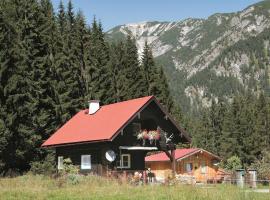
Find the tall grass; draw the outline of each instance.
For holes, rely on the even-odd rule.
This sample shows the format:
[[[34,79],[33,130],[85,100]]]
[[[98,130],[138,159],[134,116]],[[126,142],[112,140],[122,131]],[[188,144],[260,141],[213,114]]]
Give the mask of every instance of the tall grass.
[[[0,179],[0,199],[23,199],[47,199],[99,199],[106,200],[115,199],[120,200],[133,199],[144,200],[142,199],[157,200],[163,199],[174,200],[190,200],[194,199],[199,200],[233,200],[237,199],[250,200],[256,199],[261,200],[270,200],[270,195],[268,194],[248,192],[231,185],[221,185],[206,187],[190,186],[184,185],[166,186],[158,185],[134,186],[127,184],[121,184],[116,181],[94,176],[88,176],[81,179],[78,184],[74,185],[64,182],[60,179],[54,179],[44,176],[25,175],[17,178],[4,178]]]

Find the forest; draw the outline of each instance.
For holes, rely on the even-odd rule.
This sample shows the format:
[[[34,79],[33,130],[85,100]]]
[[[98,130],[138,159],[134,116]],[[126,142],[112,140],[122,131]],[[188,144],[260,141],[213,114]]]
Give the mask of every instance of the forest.
[[[136,46],[131,35],[124,40],[114,44],[106,42],[101,23],[94,18],[90,26],[86,24],[84,16],[81,12],[75,13],[71,1],[65,7],[61,1],[57,12],[55,14],[50,0],[26,0],[22,1],[16,0],[5,0],[0,2],[0,102],[1,106],[0,119],[0,171],[6,172],[11,171],[24,171],[29,169],[31,162],[43,160],[48,151],[40,148],[41,143],[46,139],[60,126],[74,115],[78,110],[86,108],[89,100],[94,99],[100,100],[102,104],[107,104],[148,95],[155,95],[170,111],[175,110],[168,86],[167,81],[162,69],[155,64],[151,51],[146,41],[143,56],[139,59]]]
[[[243,95],[237,95],[230,101],[223,99],[213,100],[210,108],[205,108],[196,116],[191,117],[181,111],[178,103],[174,101],[163,68],[154,60],[151,50],[146,41],[142,57],[138,55],[134,37],[130,35],[122,41],[114,42],[107,41],[100,21],[94,18],[89,26],[82,12],[75,12],[71,0],[66,6],[61,2],[55,13],[50,0],[0,0],[0,146],[0,174],[5,175],[15,172],[19,173],[29,170],[33,163],[43,161],[51,151],[40,147],[43,142],[58,128],[80,110],[86,108],[88,100],[99,99],[103,105],[148,95],[155,95],[158,99],[186,130],[192,137],[192,145],[203,148],[219,155],[225,160],[233,156],[237,156],[245,167],[262,165],[269,166],[270,160],[268,153],[270,144],[270,100],[263,92],[254,94],[250,90]]]

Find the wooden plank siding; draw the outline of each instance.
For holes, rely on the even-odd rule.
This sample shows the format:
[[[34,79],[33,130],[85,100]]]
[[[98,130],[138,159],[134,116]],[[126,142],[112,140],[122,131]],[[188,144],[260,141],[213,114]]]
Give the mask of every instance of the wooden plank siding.
[[[187,175],[191,175],[194,176],[197,182],[205,182],[208,180],[212,180],[217,178],[219,169],[215,166],[213,164],[213,156],[210,155],[204,152],[200,153],[200,152],[193,155],[187,157],[181,160],[178,160],[176,166],[176,170],[177,174]],[[165,178],[168,170],[171,170],[171,162],[169,161],[154,161],[150,162],[146,162],[146,167],[151,169],[152,172],[158,177],[160,177]],[[192,163],[193,167],[192,171],[187,173],[186,168],[186,164],[188,163]],[[202,164],[205,163],[206,168],[205,173],[203,173],[202,168]]]

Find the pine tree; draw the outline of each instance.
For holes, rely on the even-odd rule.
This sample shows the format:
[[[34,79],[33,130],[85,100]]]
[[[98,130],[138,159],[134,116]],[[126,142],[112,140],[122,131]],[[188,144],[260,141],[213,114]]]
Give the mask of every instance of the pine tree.
[[[6,124],[9,119],[8,118],[7,114],[9,110],[7,106],[7,100],[8,96],[7,87],[9,87],[13,74],[16,69],[15,60],[16,62],[16,56],[13,51],[15,47],[15,39],[17,36],[15,28],[15,24],[10,21],[8,15],[11,11],[11,6],[3,3],[5,2],[0,2],[0,171],[3,171],[7,169],[6,162],[7,157],[4,155],[9,154],[8,150],[9,142],[11,141],[12,135],[9,128]]]
[[[147,41],[146,41],[142,55],[142,59],[141,64],[143,70],[144,76],[145,81],[147,85],[147,94],[149,95],[153,95],[156,93],[158,93],[158,90],[156,82],[157,74],[157,68],[155,65],[154,60],[151,49],[150,48],[148,45]]]
[[[126,40],[125,42],[124,63],[124,68],[122,72],[124,74],[125,78],[125,85],[124,83],[125,88],[123,92],[124,92],[125,100],[139,97],[146,96],[147,92],[146,83],[144,77],[143,79],[143,75],[138,59],[138,51],[134,39],[132,39],[131,35],[128,35]]]
[[[45,116],[47,116],[47,110],[41,114],[41,107],[43,107],[46,100],[46,92],[43,87],[43,80],[41,80],[43,73],[44,58],[45,50],[41,35],[40,35],[44,27],[42,16],[40,14],[39,5],[33,0],[26,0],[28,1],[20,2],[14,1],[10,7],[9,13],[6,13],[13,24],[14,32],[11,44],[14,46],[8,48],[12,53],[12,55],[6,63],[8,68],[11,70],[5,78],[6,83],[4,87],[5,103],[5,120],[4,122],[7,129],[10,134],[6,139],[7,146],[3,151],[3,158],[5,161],[5,168],[14,169],[19,168],[22,170],[27,169],[29,162],[37,157],[37,146],[41,145],[42,134],[45,130],[39,120]],[[17,13],[17,15],[13,15],[13,13]],[[43,132],[39,130],[43,128]]]
[[[170,93],[168,82],[164,73],[162,67],[157,67],[154,60],[151,49],[150,48],[147,43],[146,41],[145,44],[144,49],[143,51],[141,65],[144,76],[145,83],[147,88],[147,94],[150,95],[155,95],[162,104],[166,107],[168,111],[173,112],[173,110],[177,110],[176,105],[175,106],[171,96]]]
[[[69,7],[68,14],[66,14],[62,1],[59,7],[59,11],[57,20],[59,29],[55,47],[55,55],[54,60],[55,68],[55,77],[56,105],[56,110],[57,114],[61,119],[61,123],[65,122],[72,116],[81,108],[83,107],[83,98],[84,94],[82,94],[83,91],[80,80],[81,73],[76,59],[74,55],[76,46],[72,42],[74,33],[72,13],[72,6]]]
[[[251,142],[252,146],[250,146],[251,153],[253,157],[248,159],[250,161],[255,161],[255,160],[265,149],[269,148],[270,143],[269,130],[269,112],[267,108],[268,105],[265,98],[263,93],[261,93],[255,105],[255,112],[254,126],[254,130],[252,133],[252,140]]]
[[[39,19],[38,23],[41,25],[38,30],[39,35],[42,46],[39,48],[40,54],[39,62],[37,64],[35,68],[36,74],[34,80],[37,84],[39,93],[37,107],[35,111],[36,115],[33,121],[35,124],[37,133],[41,134],[41,139],[37,145],[38,152],[37,156],[41,156],[36,158],[38,160],[43,159],[46,155],[46,150],[38,148],[46,138],[47,139],[59,125],[60,119],[56,114],[56,110],[55,105],[56,99],[55,97],[56,93],[54,87],[54,75],[55,71],[54,67],[55,41],[55,36],[57,33],[55,21],[52,4],[49,0],[41,0],[39,6]]]
[[[124,93],[125,87],[122,83],[125,82],[126,78],[124,73],[124,60],[123,58],[125,54],[125,51],[123,42],[119,42],[118,44],[111,44],[109,49],[110,51],[110,56],[109,65],[110,73],[112,84],[112,90],[114,102],[117,102],[121,101],[125,99]]]
[[[82,73],[80,75],[78,74],[79,79],[80,77],[80,88],[82,95],[84,98],[84,102],[87,102],[87,95],[89,92],[86,87],[89,83],[88,77],[87,74],[87,70],[89,67],[89,63],[87,59],[87,53],[89,52],[90,46],[90,32],[89,28],[87,28],[85,23],[85,19],[82,12],[80,11],[79,11],[76,16],[75,21],[75,25],[76,35],[75,33],[77,43],[76,44],[78,47],[76,53],[75,53],[77,57],[79,70],[78,72]]]
[[[90,47],[88,60],[90,65],[87,74],[89,82],[88,83],[88,99],[96,99],[100,101],[105,104],[113,102],[113,91],[111,85],[111,81],[109,65],[109,55],[108,44],[104,41],[104,36],[101,25],[96,22],[95,18],[92,25],[90,41],[91,45]]]
[[[222,128],[222,141],[223,141],[221,145],[221,156],[226,159],[232,156],[240,154],[239,153],[238,137],[239,119],[239,114],[240,106],[237,98],[234,98],[234,99],[231,106],[226,110],[224,117]]]
[[[157,73],[157,77],[155,80],[157,87],[156,96],[159,100],[167,109],[170,112],[174,115],[180,114],[180,118],[182,114],[181,111],[181,109],[174,103],[170,90],[167,79],[164,72],[162,67],[159,67]],[[177,112],[174,111],[176,110]]]

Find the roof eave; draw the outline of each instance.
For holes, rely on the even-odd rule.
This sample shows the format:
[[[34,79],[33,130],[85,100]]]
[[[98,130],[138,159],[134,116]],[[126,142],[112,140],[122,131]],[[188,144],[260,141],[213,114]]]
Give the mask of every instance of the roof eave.
[[[110,139],[104,139],[100,140],[96,140],[88,141],[79,142],[65,143],[59,144],[45,145],[40,146],[43,148],[52,148],[65,146],[69,146],[81,144],[97,143],[104,142],[110,142]]]

